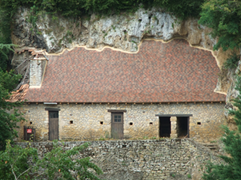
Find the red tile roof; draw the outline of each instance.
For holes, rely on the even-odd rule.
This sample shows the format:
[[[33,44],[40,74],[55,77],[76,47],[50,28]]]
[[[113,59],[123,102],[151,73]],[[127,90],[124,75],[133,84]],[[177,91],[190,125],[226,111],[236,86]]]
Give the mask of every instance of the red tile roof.
[[[163,43],[159,41],[149,40],[145,40],[140,47],[140,50],[137,54],[133,54],[117,51],[107,48],[100,52],[93,50],[87,50],[81,47],[75,49],[69,52],[66,52],[59,56],[56,55],[50,56],[41,88],[30,88],[25,98],[30,102],[138,102],[183,102],[206,101],[225,101],[225,95],[219,94],[214,92],[218,77],[219,69],[211,52],[191,47],[185,40],[174,40],[168,43]]]
[[[27,84],[23,84],[25,85],[21,85],[19,89],[15,91],[11,92],[11,97],[6,101],[13,102],[21,101],[25,100],[25,97],[29,89],[29,85]]]

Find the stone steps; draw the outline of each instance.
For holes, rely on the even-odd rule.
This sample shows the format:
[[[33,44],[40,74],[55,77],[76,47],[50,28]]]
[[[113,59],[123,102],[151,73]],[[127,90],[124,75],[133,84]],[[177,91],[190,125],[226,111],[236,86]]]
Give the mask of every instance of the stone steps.
[[[220,149],[218,145],[219,144],[213,143],[199,143],[202,145],[208,148],[212,151],[216,153],[219,153],[219,149]]]

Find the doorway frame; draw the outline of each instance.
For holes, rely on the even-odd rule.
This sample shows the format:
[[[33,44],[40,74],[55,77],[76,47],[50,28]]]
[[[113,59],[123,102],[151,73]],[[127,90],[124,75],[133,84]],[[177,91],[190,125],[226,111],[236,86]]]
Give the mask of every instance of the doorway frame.
[[[110,114],[111,116],[111,120],[110,118],[111,122],[110,124],[111,124],[110,130],[111,136],[112,138],[112,134],[113,120],[114,122],[113,115],[116,114],[121,114],[122,116],[122,137],[118,139],[123,139],[124,137],[124,112],[128,112],[125,110],[118,110],[114,109],[110,109],[106,111],[112,113]]]
[[[121,128],[121,133],[119,134],[118,132],[117,137],[118,135],[117,139],[123,139],[124,135],[124,117],[123,112],[112,112],[111,115],[111,137],[114,138],[115,138],[113,134],[114,134],[114,129],[115,131],[114,126],[115,128],[114,124],[118,124]],[[121,122],[114,122],[114,116],[117,115],[121,115]]]
[[[57,140],[59,140],[59,116],[60,112],[59,114],[60,109],[58,108],[45,108],[45,110],[49,112],[47,112],[48,114],[48,140],[50,140],[50,112],[57,112],[58,113],[58,117],[57,126],[58,127],[57,132],[57,138],[58,136]]]
[[[190,125],[189,127],[190,121],[190,117],[194,115],[192,114],[157,114],[154,116],[158,116],[158,118],[163,117],[177,117],[175,118],[180,117],[188,117],[188,122],[187,124],[188,128],[187,126],[188,130],[188,139],[190,136]],[[172,128],[171,131],[172,133]]]
[[[158,132],[159,137],[170,138],[171,136],[171,117],[169,116],[162,116],[160,117],[159,115],[159,127],[158,128],[159,132],[158,130],[159,134]],[[169,135],[167,136],[161,136],[161,118],[168,118],[169,120]]]
[[[178,120],[178,118],[186,118],[187,124],[187,138],[189,138],[190,131],[189,127],[191,126],[189,126],[190,120],[190,116],[176,116],[177,118],[177,122]],[[180,128],[178,126],[178,121],[177,123],[177,128]]]

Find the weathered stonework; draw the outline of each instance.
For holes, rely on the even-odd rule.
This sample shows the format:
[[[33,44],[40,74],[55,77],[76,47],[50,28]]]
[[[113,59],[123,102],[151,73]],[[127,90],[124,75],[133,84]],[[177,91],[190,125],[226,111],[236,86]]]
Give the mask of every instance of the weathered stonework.
[[[173,138],[177,138],[177,117],[172,117],[170,118],[171,124],[171,136],[169,137]]]
[[[180,180],[188,180],[186,179],[200,180],[205,170],[205,165],[208,160],[214,163],[222,163],[221,159],[216,156],[208,149],[188,139],[162,139],[160,140],[139,140],[109,141],[94,141],[90,142],[91,145],[76,158],[82,158],[80,157],[90,156],[92,161],[102,169],[103,173],[98,178],[110,180],[121,180],[125,179],[134,180],[140,179],[153,180],[169,180],[173,179]],[[47,152],[52,149],[52,142],[34,142],[30,146],[37,148],[40,158]],[[64,147],[66,150],[82,144],[85,142],[76,141],[78,142],[66,142]],[[17,144],[25,148],[30,143],[19,143]],[[62,146],[62,143],[58,143]]]
[[[215,140],[221,136],[222,132],[220,126],[225,123],[224,110],[224,103],[187,103],[189,104],[181,103],[178,104],[64,104],[53,106],[41,104],[32,104],[24,105],[22,110],[27,121],[28,122],[21,123],[21,127],[18,138],[23,139],[23,125],[36,127],[36,137],[37,141],[48,140],[49,125],[48,112],[45,108],[59,108],[59,140],[66,140],[70,139],[75,140],[83,140],[105,138],[111,138],[111,113],[107,110],[127,110],[123,113],[124,121],[124,139],[155,138],[159,137],[159,117],[155,114],[192,114],[189,121],[189,136],[197,141],[208,142]],[[171,117],[171,138],[177,137],[177,124],[176,117]],[[74,122],[71,125],[70,121]]]
[[[30,63],[30,88],[35,87],[40,87],[44,76],[45,69],[47,64],[47,60],[45,59],[41,59],[39,60],[31,60]]]

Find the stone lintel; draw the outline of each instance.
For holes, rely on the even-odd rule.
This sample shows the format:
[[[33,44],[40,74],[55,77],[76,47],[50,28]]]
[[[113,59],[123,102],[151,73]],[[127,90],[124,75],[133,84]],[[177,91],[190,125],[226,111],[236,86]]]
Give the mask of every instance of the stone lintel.
[[[190,117],[194,115],[191,114],[157,114],[154,116],[165,117],[170,117],[174,116],[179,117]]]
[[[111,112],[128,112],[126,110],[116,109],[109,109],[106,111]]]

